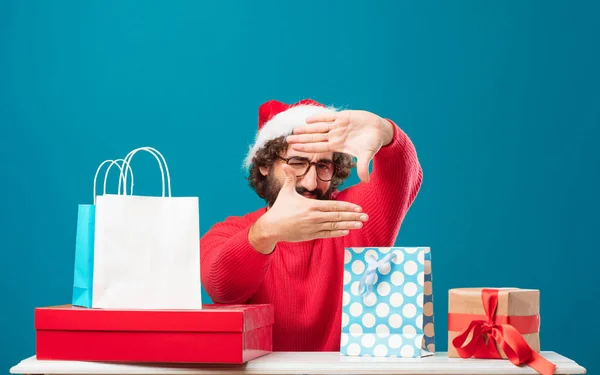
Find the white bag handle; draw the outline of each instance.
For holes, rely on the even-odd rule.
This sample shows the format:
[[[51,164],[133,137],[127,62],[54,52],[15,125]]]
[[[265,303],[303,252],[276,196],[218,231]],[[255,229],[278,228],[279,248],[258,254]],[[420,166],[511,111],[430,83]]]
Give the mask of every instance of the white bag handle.
[[[108,167],[105,173],[103,190],[103,194],[106,195],[106,188],[107,180],[109,172],[113,165],[116,165],[120,170],[120,175],[118,191],[117,195],[121,195],[121,180],[127,177],[127,174],[123,176],[123,168],[117,163],[120,161],[124,162],[122,164],[127,166],[127,170],[131,172],[131,176],[132,184],[130,190],[130,195],[134,194],[133,193],[133,187],[134,183],[133,172],[129,164],[124,161],[124,159],[117,159],[113,161]],[[127,195],[126,190],[123,190],[123,195]]]
[[[150,153],[154,156],[158,163],[161,172],[162,182],[162,197],[165,197],[165,179],[163,167],[163,163],[165,168],[167,176],[168,192],[168,196],[171,197],[171,188],[170,175],[166,161],[163,155],[159,151],[154,148],[150,147],[140,147],[129,152],[125,158],[124,163],[130,164],[133,157],[137,152],[141,151],[145,151]],[[127,177],[129,169],[125,170],[125,178],[123,179],[124,187],[124,192],[126,192],[127,181]],[[121,181],[119,181],[119,190],[120,186]],[[160,159],[157,157],[160,156]]]
[[[118,161],[124,159],[119,159],[117,160],[106,160],[101,163],[98,167],[95,174],[94,178],[93,195],[93,204],[96,205],[96,196],[97,196],[96,192],[97,178],[100,171],[103,165],[107,163],[111,163],[107,170],[105,175],[104,186],[104,195],[106,192],[106,180],[109,171],[112,166]],[[123,174],[123,170],[121,166],[117,164],[118,168],[120,169],[119,188],[119,193],[120,191],[121,180],[127,177]],[[127,163],[128,170],[132,170],[131,169]],[[132,186],[133,184],[133,171],[132,173]]]

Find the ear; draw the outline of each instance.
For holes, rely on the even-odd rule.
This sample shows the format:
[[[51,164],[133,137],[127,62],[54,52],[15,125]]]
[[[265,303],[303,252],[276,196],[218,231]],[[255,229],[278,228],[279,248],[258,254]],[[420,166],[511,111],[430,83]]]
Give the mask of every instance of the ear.
[[[259,169],[261,173],[263,176],[267,176],[268,172],[269,174],[270,167],[266,166],[263,166],[259,167]]]

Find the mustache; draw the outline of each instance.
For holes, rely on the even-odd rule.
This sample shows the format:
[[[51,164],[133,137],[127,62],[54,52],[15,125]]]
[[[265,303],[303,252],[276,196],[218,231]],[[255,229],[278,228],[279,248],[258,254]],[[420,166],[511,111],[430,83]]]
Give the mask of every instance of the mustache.
[[[300,187],[296,187],[296,191],[300,194],[302,195],[303,194],[308,193],[314,196],[318,199],[321,199],[324,195],[323,191],[321,189],[317,188],[311,191],[301,186]]]

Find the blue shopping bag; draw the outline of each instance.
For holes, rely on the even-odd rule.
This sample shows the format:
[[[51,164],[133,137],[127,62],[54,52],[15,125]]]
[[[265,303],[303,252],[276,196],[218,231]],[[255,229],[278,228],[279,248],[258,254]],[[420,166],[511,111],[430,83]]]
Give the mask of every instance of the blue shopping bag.
[[[94,252],[95,218],[96,210],[95,200],[96,198],[96,183],[98,175],[101,169],[105,164],[110,163],[105,173],[103,193],[106,193],[106,181],[109,171],[114,164],[121,170],[119,183],[125,178],[123,174],[123,167],[117,163],[124,162],[122,158],[115,160],[106,160],[98,166],[94,179],[93,198],[94,204],[81,204],[78,206],[75,251],[73,288],[72,297],[72,306],[92,308],[93,286]],[[132,170],[127,163],[128,171]],[[133,181],[130,188],[133,189]]]
[[[73,293],[72,298],[72,305],[91,308],[92,302],[93,266],[95,211],[96,206],[92,204],[80,204],[78,208],[75,252],[74,273]]]
[[[356,356],[413,358],[428,356],[435,354],[433,322],[433,303],[430,250],[428,247],[353,247],[345,249],[342,312],[342,327],[340,351],[343,355]]]

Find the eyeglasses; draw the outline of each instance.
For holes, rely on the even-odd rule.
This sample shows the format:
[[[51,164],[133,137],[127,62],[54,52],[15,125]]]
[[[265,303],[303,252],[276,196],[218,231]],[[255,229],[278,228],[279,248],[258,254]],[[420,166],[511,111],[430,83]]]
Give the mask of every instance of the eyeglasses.
[[[316,162],[312,162],[306,158],[293,156],[295,157],[285,158],[278,156],[278,158],[285,161],[295,172],[297,177],[302,177],[306,175],[309,171],[313,163],[316,167],[317,176],[321,181],[328,182],[332,180],[335,170],[335,165],[333,161],[327,160],[323,160]]]

